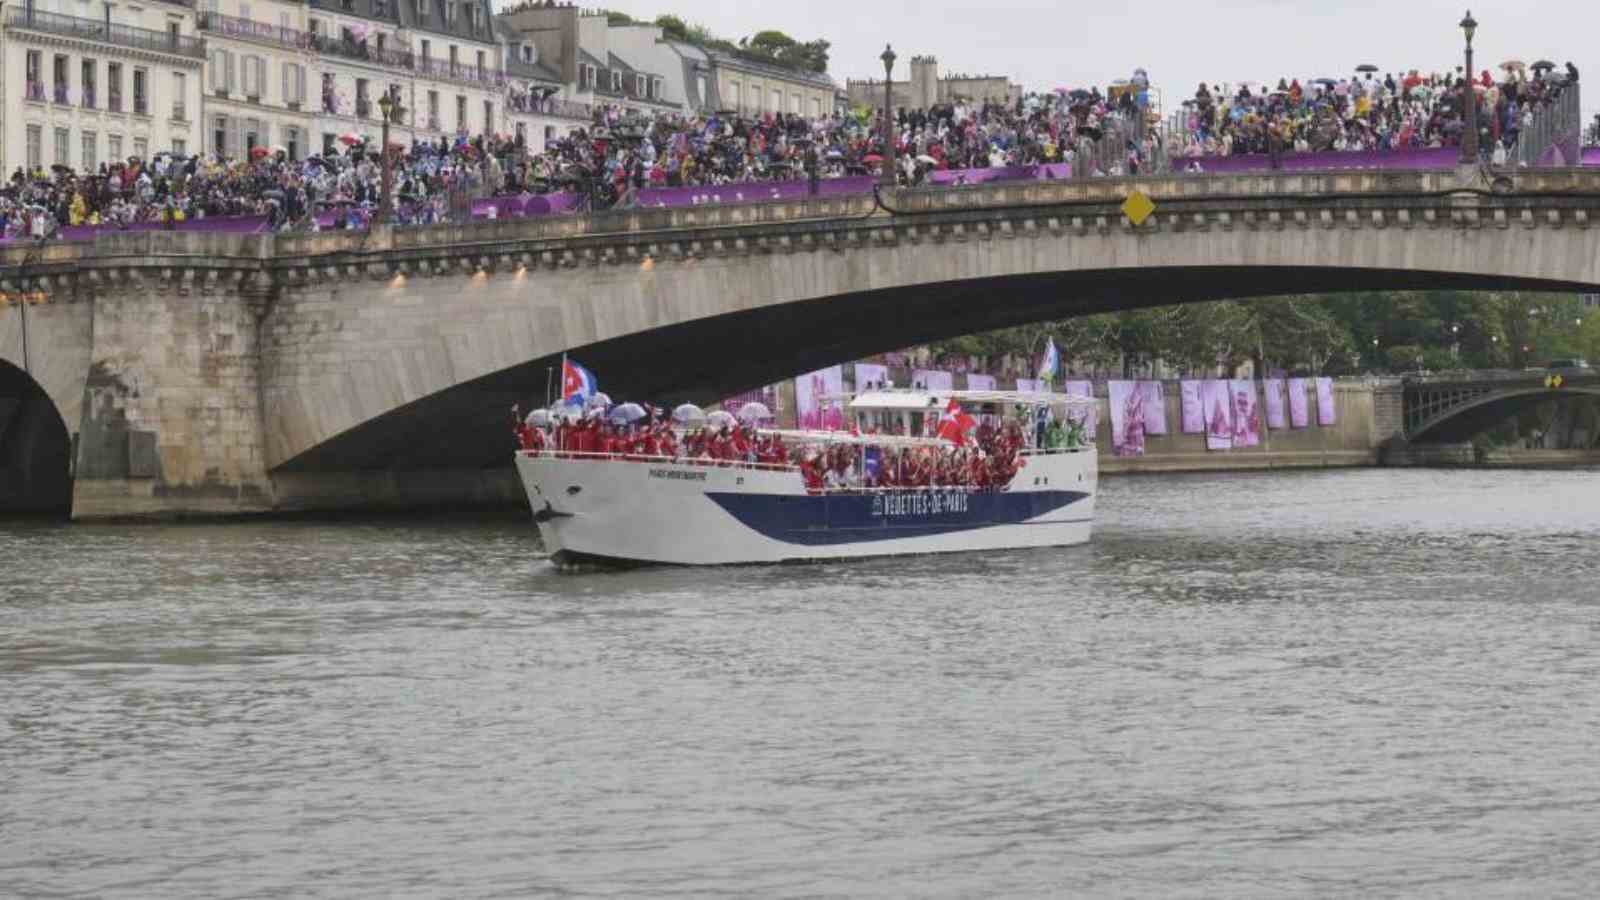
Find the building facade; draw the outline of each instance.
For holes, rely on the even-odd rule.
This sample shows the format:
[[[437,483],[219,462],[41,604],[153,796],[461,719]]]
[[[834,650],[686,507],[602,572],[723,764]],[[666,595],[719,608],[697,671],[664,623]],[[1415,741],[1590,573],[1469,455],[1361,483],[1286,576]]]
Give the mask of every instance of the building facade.
[[[890,81],[891,98],[897,111],[921,109],[957,102],[1007,104],[1015,103],[1023,94],[1023,88],[1004,76],[986,75],[966,75],[940,76],[937,57],[929,56],[916,56],[909,61],[909,81]],[[884,82],[873,79],[859,80],[851,79],[847,81],[846,93],[851,107],[882,108],[884,96]]]
[[[311,139],[312,111],[308,91],[311,63],[306,4],[300,0],[202,0],[197,23],[206,40],[206,68],[204,82],[204,133],[201,147],[205,152],[232,157],[247,156],[254,147],[279,148],[294,160],[315,152]]]
[[[711,80],[715,84],[719,109],[736,111],[742,115],[753,116],[778,113],[802,115],[809,118],[818,118],[835,112],[836,85],[829,75],[757,61],[744,56],[711,50],[707,54]]]
[[[4,66],[5,103],[0,108],[0,172],[61,166],[92,170],[109,161],[164,152],[190,153],[199,151],[204,44],[197,35],[195,11],[185,3],[154,0],[136,5],[109,3],[96,7],[86,2],[59,0],[52,5],[36,2],[5,6],[0,21],[0,66]]]

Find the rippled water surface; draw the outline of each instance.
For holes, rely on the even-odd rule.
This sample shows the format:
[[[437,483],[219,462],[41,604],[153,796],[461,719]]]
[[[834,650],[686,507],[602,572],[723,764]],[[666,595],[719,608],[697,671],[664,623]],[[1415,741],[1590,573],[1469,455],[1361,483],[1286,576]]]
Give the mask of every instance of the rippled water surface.
[[[403,520],[162,527],[0,525],[0,895],[129,897],[669,895],[1025,896],[1590,895],[1600,882],[1600,473],[1362,471],[1295,475],[1149,477],[1106,481],[1095,543],[1071,550],[808,566],[565,576],[552,572],[523,521]]]

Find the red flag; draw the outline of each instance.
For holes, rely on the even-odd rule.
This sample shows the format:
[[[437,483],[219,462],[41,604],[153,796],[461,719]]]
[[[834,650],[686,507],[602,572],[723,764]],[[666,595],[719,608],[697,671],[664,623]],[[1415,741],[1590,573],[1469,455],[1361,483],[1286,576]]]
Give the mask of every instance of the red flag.
[[[940,420],[938,431],[939,437],[961,446],[965,444],[968,433],[976,427],[976,420],[970,415],[962,411],[958,401],[952,397]]]

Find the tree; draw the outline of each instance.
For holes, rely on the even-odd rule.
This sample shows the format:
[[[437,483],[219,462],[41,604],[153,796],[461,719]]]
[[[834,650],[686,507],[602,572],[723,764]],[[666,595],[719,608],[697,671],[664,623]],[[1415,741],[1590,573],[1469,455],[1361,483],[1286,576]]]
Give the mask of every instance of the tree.
[[[669,14],[662,14],[656,18],[654,24],[663,29],[664,36],[670,39],[687,42],[692,40],[689,26],[679,17]]]
[[[749,51],[776,59],[781,58],[784,53],[797,44],[795,40],[782,32],[774,30],[765,30],[757,33],[741,43]]]
[[[624,26],[634,24],[632,17],[622,12],[606,11],[609,26]]]

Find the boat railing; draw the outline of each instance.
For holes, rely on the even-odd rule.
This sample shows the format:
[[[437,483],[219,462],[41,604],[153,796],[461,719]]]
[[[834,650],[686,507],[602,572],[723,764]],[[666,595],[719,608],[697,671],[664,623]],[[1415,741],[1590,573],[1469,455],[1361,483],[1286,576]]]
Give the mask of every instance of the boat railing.
[[[705,457],[694,457],[557,450],[548,448],[543,450],[520,450],[519,454],[532,458],[551,458],[598,461],[620,461],[636,463],[667,464],[777,472],[799,472],[799,466],[785,464],[752,462],[745,460],[728,460]]]

